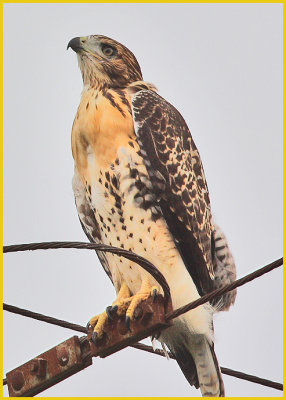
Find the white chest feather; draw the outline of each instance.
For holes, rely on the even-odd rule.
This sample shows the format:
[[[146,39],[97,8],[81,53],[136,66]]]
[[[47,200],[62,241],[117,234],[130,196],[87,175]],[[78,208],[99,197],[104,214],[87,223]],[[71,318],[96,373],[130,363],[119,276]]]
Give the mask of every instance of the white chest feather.
[[[185,266],[177,249],[155,198],[150,180],[141,158],[131,146],[119,148],[115,162],[108,168],[100,169],[92,152],[88,154],[88,171],[85,186],[78,179],[74,179],[74,186],[75,194],[81,192],[81,199],[76,194],[77,205],[79,210],[78,202],[85,200],[89,205],[96,219],[100,236],[100,242],[132,251],[144,257],[154,264],[164,275],[171,289],[172,300],[174,309],[200,297],[192,279]],[[132,293],[138,293],[143,277],[149,274],[136,264],[124,258],[107,253],[106,256],[114,285],[118,292],[123,281],[127,283]],[[192,319],[197,321],[195,325],[203,332],[209,332],[209,323],[208,312],[200,307],[192,311]],[[81,191],[78,189],[77,185],[82,185]],[[156,284],[155,280],[151,278],[151,283]]]

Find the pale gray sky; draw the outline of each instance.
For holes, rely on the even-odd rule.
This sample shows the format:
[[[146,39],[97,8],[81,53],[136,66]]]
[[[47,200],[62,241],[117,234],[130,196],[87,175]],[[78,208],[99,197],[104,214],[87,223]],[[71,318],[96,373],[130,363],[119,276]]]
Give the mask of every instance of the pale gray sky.
[[[104,34],[122,42],[134,52],[142,68],[144,79],[154,83],[162,96],[177,107],[187,121],[202,158],[209,188],[214,216],[226,234],[235,258],[239,277],[282,256],[282,4],[4,4],[4,244],[57,240],[87,241],[77,218],[71,186],[73,167],[70,145],[71,126],[80,97],[82,83],[75,54],[65,48],[72,37],[93,34]],[[69,250],[4,255],[4,302],[82,324],[113,301],[116,293],[93,252]],[[228,313],[223,313],[215,318],[216,352],[220,365],[282,382],[282,272],[281,268],[239,289],[236,304]],[[126,349],[105,359],[95,358],[93,366],[44,392],[40,396],[200,396],[200,392],[189,386],[175,362],[132,349]],[[31,320],[4,312],[4,372],[14,368],[73,335],[71,331]],[[227,396],[281,396],[281,392],[223,375]]]

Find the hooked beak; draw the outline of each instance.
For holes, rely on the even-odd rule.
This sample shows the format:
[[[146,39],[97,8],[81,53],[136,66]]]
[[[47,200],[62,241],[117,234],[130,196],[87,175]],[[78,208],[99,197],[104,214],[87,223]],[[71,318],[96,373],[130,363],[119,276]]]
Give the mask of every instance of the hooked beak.
[[[67,49],[71,48],[77,53],[84,49],[83,44],[86,42],[87,38],[85,37],[76,37],[72,39],[68,42]]]

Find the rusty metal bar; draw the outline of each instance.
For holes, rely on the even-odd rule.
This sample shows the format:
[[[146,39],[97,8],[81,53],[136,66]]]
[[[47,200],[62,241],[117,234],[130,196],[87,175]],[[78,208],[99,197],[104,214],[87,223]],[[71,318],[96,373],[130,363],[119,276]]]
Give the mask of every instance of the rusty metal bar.
[[[165,318],[165,303],[162,295],[158,295],[155,302],[151,297],[141,303],[135,310],[135,319],[131,321],[129,327],[126,325],[125,316],[119,316],[116,314],[105,324],[103,336],[94,342],[91,340],[93,328],[89,329],[88,336],[79,337],[75,336],[22,365],[6,374],[9,394],[10,397],[26,397],[33,396],[39,393],[61,381],[92,364],[92,356],[106,357],[136,342],[153,334],[158,334],[161,330],[170,326],[173,322],[167,322]],[[167,309],[169,313],[173,310],[170,301]]]
[[[92,364],[89,342],[85,337],[81,338],[74,336],[35,358],[7,373],[7,380],[9,395],[11,397],[30,397],[35,395],[63,380],[85,368]]]
[[[108,246],[74,242],[48,242],[20,245],[4,246],[4,252],[23,251],[28,250],[68,248],[89,249],[111,252],[136,262],[151,274],[161,285],[165,295],[162,300],[163,310],[152,310],[152,305],[141,306],[137,312],[137,321],[131,324],[131,333],[127,330],[122,318],[112,322],[113,326],[106,330],[104,337],[93,344],[90,339],[91,331],[87,337],[79,338],[75,336],[25,364],[6,374],[8,379],[3,379],[3,385],[8,384],[9,394],[14,397],[23,396],[33,396],[92,364],[91,355],[105,357],[128,346],[151,352],[151,348],[140,343],[133,343],[170,326],[170,320],[204,303],[213,298],[242,285],[284,264],[282,258],[224,287],[212,292],[196,301],[186,305],[172,312],[169,287],[165,279],[155,267],[145,259],[125,250]],[[83,332],[87,332],[85,328],[78,325],[48,317],[50,320],[41,314],[33,313],[33,316],[24,314],[28,311],[14,306],[3,305],[9,311],[47,322]],[[283,384],[221,367],[223,373],[283,391]],[[58,350],[57,357],[58,363],[63,367],[67,366],[63,372],[56,371],[48,376],[48,359],[58,347],[63,350]],[[76,360],[79,362],[69,367],[69,356],[66,347],[71,339],[79,340],[79,351],[76,342],[74,350],[83,358]],[[158,349],[155,353],[162,355]],[[137,324],[142,325],[139,329]]]
[[[88,336],[91,346],[91,354],[94,356],[99,356],[103,358],[151,335],[157,334],[171,325],[172,323],[166,321],[165,314],[164,299],[162,295],[158,295],[155,303],[151,297],[140,303],[140,305],[135,309],[134,320],[130,321],[130,327],[127,326],[125,320],[125,315],[121,316],[115,315],[104,328],[103,338],[96,340],[94,344],[91,340],[93,330],[92,326],[89,329]],[[167,310],[172,310],[171,302],[169,302]]]

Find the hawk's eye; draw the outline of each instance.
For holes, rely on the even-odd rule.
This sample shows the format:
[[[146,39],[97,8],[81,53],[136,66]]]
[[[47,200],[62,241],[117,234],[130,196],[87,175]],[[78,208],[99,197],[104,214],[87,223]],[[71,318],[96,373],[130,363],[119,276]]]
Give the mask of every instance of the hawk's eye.
[[[109,57],[113,56],[116,52],[116,50],[112,47],[108,45],[102,45],[102,51],[105,56]]]

